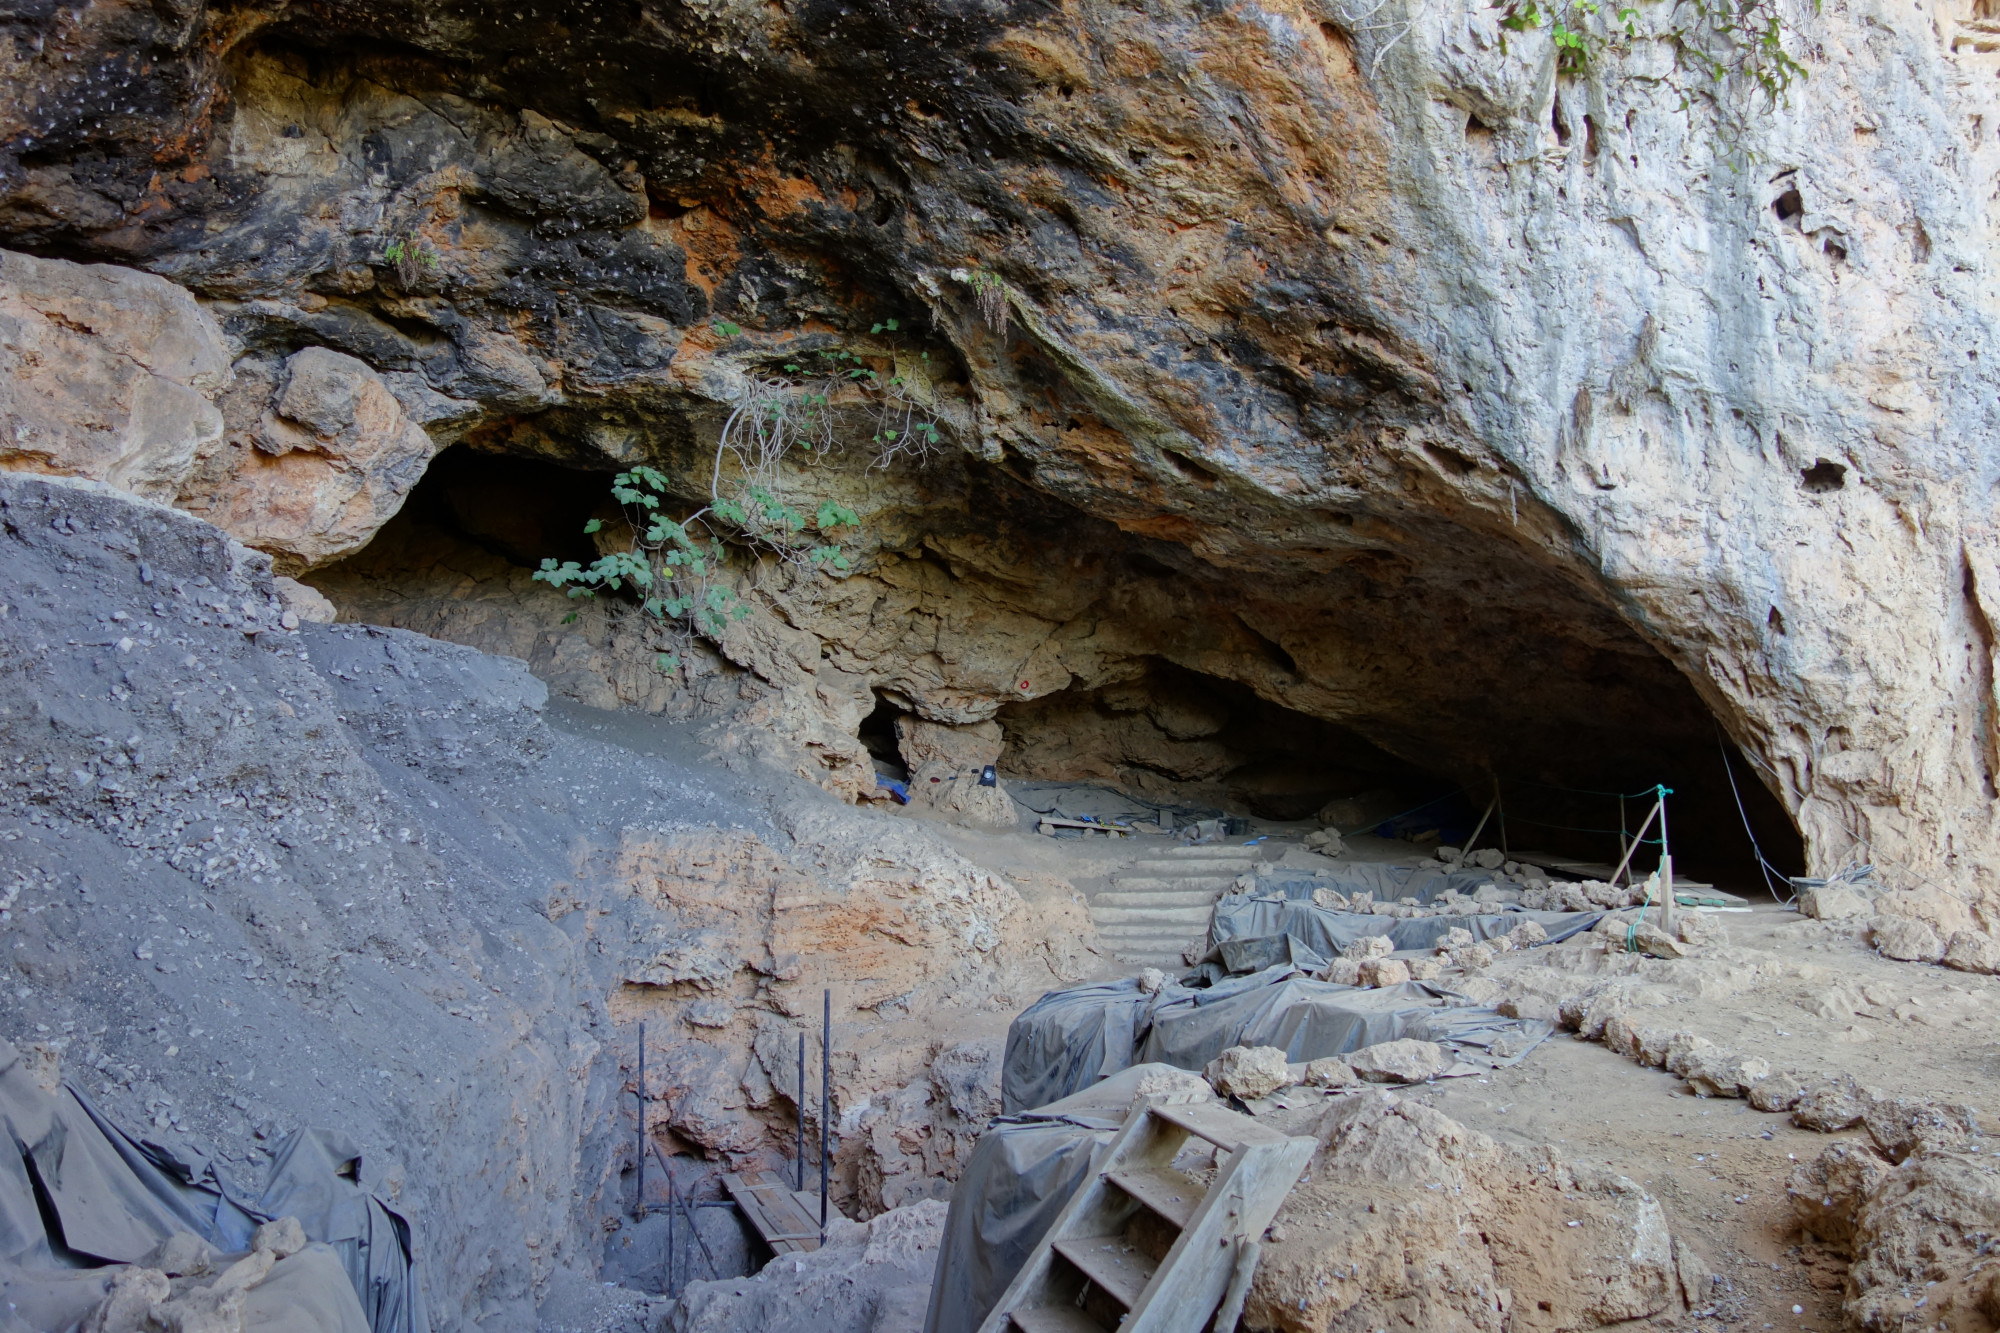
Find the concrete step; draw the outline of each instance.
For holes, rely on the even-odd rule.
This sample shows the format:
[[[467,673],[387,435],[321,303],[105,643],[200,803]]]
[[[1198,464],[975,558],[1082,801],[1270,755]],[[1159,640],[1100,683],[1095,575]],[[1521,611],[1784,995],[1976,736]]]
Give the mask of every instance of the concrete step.
[[[1126,890],[1116,887],[1101,891],[1091,899],[1092,904],[1120,907],[1210,908],[1217,900],[1217,895],[1211,890],[1170,891]]]
[[[1101,939],[1114,945],[1149,942],[1163,947],[1167,942],[1174,942],[1176,947],[1184,946],[1205,936],[1205,930],[1190,930],[1178,925],[1163,926],[1152,923],[1114,923],[1101,928],[1098,933]]]
[[[1196,847],[1173,847],[1164,849],[1161,854],[1170,858],[1182,860],[1255,860],[1255,850],[1240,846],[1216,845]]]
[[[1111,877],[1112,886],[1139,891],[1192,891],[1203,890],[1219,892],[1233,887],[1236,879],[1232,876],[1162,876],[1140,875],[1127,876],[1122,874]]]
[[[1093,903],[1090,908],[1092,919],[1100,925],[1123,923],[1157,923],[1162,926],[1184,924],[1195,930],[1206,927],[1211,915],[1211,908],[1206,906],[1179,908],[1148,907],[1130,908],[1111,906],[1101,907]]]

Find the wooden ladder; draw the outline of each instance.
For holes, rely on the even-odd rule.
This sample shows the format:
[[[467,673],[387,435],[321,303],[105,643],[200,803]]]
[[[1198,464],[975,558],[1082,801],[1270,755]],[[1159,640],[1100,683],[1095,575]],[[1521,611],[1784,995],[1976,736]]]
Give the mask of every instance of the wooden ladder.
[[[978,1331],[990,1333],[1200,1333],[1227,1294],[1238,1312],[1261,1234],[1318,1147],[1313,1138],[1285,1136],[1243,1115],[1211,1103],[1175,1104],[1149,1099],[1137,1105],[1089,1179],[1065,1207]],[[1219,1164],[1208,1187],[1170,1166],[1190,1138],[1203,1139],[1217,1148]]]

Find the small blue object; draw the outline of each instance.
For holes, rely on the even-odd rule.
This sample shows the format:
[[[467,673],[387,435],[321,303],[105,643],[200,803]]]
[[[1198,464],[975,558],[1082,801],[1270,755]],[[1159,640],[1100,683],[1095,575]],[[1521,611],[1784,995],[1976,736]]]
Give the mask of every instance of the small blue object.
[[[898,803],[907,804],[909,799],[906,785],[901,781],[878,775],[877,782],[879,788],[888,790]]]

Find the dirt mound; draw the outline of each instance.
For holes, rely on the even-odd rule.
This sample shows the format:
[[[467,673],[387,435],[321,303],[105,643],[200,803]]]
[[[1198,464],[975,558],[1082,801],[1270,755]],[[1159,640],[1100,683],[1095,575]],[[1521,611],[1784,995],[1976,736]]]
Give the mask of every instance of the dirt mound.
[[[1315,1128],[1324,1146],[1272,1225],[1245,1313],[1244,1327],[1317,1333],[1330,1329],[1418,1328],[1448,1333],[1590,1328],[1682,1309],[1706,1284],[1700,1265],[1677,1248],[1659,1204],[1630,1180],[1570,1165],[1549,1149],[1510,1148],[1425,1106],[1386,1094],[1345,1100]]]

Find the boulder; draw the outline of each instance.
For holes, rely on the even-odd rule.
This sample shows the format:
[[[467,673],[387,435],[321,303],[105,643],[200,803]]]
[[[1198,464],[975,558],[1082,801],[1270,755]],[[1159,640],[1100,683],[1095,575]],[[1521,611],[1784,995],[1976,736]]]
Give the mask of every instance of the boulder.
[[[352,356],[323,347],[305,347],[286,359],[267,400],[239,410],[261,409],[253,420],[232,420],[228,448],[200,470],[200,495],[187,506],[244,542],[272,554],[278,572],[292,574],[320,567],[362,548],[399,509],[441,445],[405,415],[402,405],[375,370]]]
[[[1325,856],[1332,857],[1339,856],[1345,849],[1343,839],[1337,831],[1331,828],[1325,828],[1310,833],[1303,840],[1304,849]]]
[[[1339,985],[1356,986],[1361,985],[1361,965],[1359,961],[1351,958],[1342,957],[1332,960],[1319,976],[1319,980]]]
[[[1385,957],[1395,951],[1393,941],[1386,935],[1360,937],[1341,948],[1341,956],[1358,962]]]
[[[1938,1103],[1919,1098],[1897,1098],[1869,1094],[1864,1089],[1862,1122],[1876,1148],[1892,1162],[1900,1163],[1920,1150],[1947,1151],[1960,1149],[1981,1132],[1974,1108],[1959,1103]]]
[[[1344,911],[1348,909],[1348,899],[1343,895],[1329,887],[1314,888],[1312,900],[1315,906],[1334,911]]]
[[[1867,1194],[1855,1220],[1845,1310],[1848,1327],[1861,1333],[1882,1333],[1913,1328],[1989,1329],[2000,1314],[2000,1269],[1991,1261],[1992,1240],[2000,1231],[2000,1175],[1991,1156],[1970,1152],[1924,1152],[1887,1171]]]
[[[1320,1087],[1338,1087],[1351,1085],[1359,1082],[1359,1077],[1348,1062],[1336,1057],[1326,1057],[1306,1063],[1301,1081],[1307,1086]]]
[[[1687,948],[1674,936],[1650,920],[1642,920],[1631,928],[1630,946],[1649,956],[1659,958],[1679,958],[1687,956]]]
[[[1242,1327],[1304,1331],[1402,1329],[1439,1333],[1496,1333],[1503,1329],[1586,1329],[1680,1311],[1675,1245],[1660,1205],[1631,1181],[1569,1163],[1548,1148],[1513,1149],[1406,1098],[1378,1095],[1345,1097],[1331,1103],[1314,1132],[1323,1144],[1304,1183],[1294,1188],[1279,1212],[1255,1270]]]
[[[1429,1081],[1444,1073],[1454,1062],[1453,1057],[1436,1043],[1405,1038],[1365,1047],[1346,1056],[1348,1063],[1362,1080],[1377,1083],[1415,1083]]]
[[[1517,947],[1529,947],[1545,943],[1548,938],[1547,932],[1540,923],[1530,919],[1522,921],[1513,927],[1508,933],[1513,939]]]
[[[1834,1132],[1850,1128],[1862,1122],[1867,1108],[1860,1090],[1850,1077],[1841,1076],[1834,1078],[1822,1078],[1809,1083],[1802,1089],[1792,1108],[1792,1121],[1800,1127],[1821,1132]]]
[[[1680,1072],[1691,1090],[1701,1096],[1737,1097],[1770,1075],[1769,1061],[1719,1049],[1709,1049],[1691,1053]]]
[[[1843,1253],[1849,1249],[1860,1209],[1890,1167],[1865,1145],[1845,1142],[1831,1145],[1810,1162],[1801,1162],[1793,1171],[1786,1187],[1796,1221],[1807,1234]]]
[[[1436,958],[1420,958],[1407,961],[1407,966],[1410,979],[1420,981],[1434,981],[1439,979],[1443,972],[1443,966]]]
[[[1218,1093],[1248,1101],[1264,1097],[1295,1083],[1284,1051],[1274,1047],[1238,1047],[1228,1048],[1206,1066],[1203,1076]]]
[[[1556,1022],[1559,1016],[1557,1003],[1544,996],[1533,994],[1523,994],[1502,999],[1496,1007],[1503,1016],[1534,1021]]]
[[[212,399],[230,378],[231,349],[220,326],[186,289],[157,276],[112,265],[87,265],[0,250],[0,467],[89,478],[162,503],[173,502],[199,457],[220,447],[225,423]]]
[[[1983,931],[1957,931],[1950,935],[1941,959],[1945,966],[1962,971],[1985,974],[2000,974],[2000,941]]]
[[[1789,1111],[1796,1105],[1812,1080],[1807,1076],[1791,1070],[1776,1071],[1749,1089],[1745,1097],[1754,1109],[1769,1113]]]
[[[1697,1035],[1686,1032],[1676,1032],[1668,1041],[1662,1061],[1662,1066],[1668,1073],[1684,1077],[1691,1061],[1708,1059],[1717,1049],[1715,1044]]]
[[[1939,962],[1945,951],[1945,945],[1928,923],[1911,917],[1891,915],[1874,917],[1868,925],[1869,940],[1880,953],[1887,957],[1900,960],[1933,963]]]
[[[1366,959],[1360,963],[1360,974],[1364,985],[1378,987],[1387,987],[1401,984],[1411,979],[1410,968],[1404,961],[1393,958]]]
[[[1491,870],[1500,868],[1506,860],[1505,854],[1496,848],[1482,848],[1472,853],[1469,859],[1472,863],[1482,868]]]
[[[1821,886],[1802,886],[1797,891],[1798,909],[1803,915],[1822,920],[1834,920],[1873,913],[1875,900],[1872,895],[1851,885],[1841,884],[1829,884]]]

